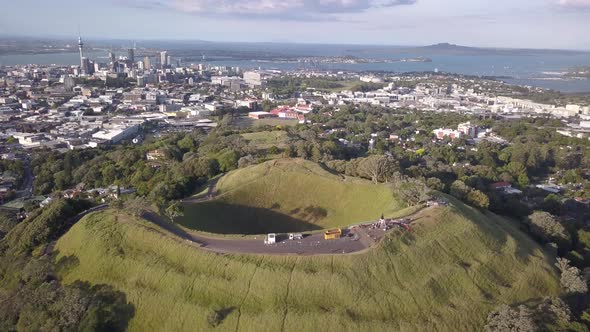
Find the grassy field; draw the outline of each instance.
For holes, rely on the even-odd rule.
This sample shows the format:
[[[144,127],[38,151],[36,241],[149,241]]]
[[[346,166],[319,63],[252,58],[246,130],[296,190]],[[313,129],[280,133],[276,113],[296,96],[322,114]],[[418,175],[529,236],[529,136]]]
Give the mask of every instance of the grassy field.
[[[389,186],[382,184],[376,185],[366,180],[344,177],[330,173],[314,163],[298,159],[283,159],[271,161],[232,172],[221,178],[217,185],[218,199],[211,201],[186,204],[184,217],[178,219],[179,223],[188,228],[216,233],[257,234],[272,232],[307,231],[342,226],[379,219],[382,213],[390,215],[406,207],[397,200]]]
[[[288,119],[270,118],[257,120],[246,117],[248,116],[243,116],[233,120],[233,125],[234,125],[240,128],[247,128],[258,127],[266,125],[275,126],[283,126],[281,127],[290,126],[295,126],[300,122],[297,120]]]
[[[313,330],[334,331],[472,331],[481,330],[488,312],[499,304],[534,301],[543,296],[557,294],[559,289],[557,276],[543,251],[530,239],[509,222],[491,214],[485,215],[452,199],[453,206],[422,211],[413,233],[393,232],[381,245],[364,253],[347,256],[321,256],[309,257],[275,256],[221,255],[200,250],[143,221],[110,210],[87,216],[58,241],[56,248],[60,256],[76,255],[80,263],[61,274],[66,283],[80,279],[95,283],[107,283],[126,293],[130,302],[135,306],[135,315],[129,326],[129,331],[200,331],[213,329],[206,318],[216,311],[223,312],[217,331],[296,331]]]
[[[282,149],[287,148],[288,136],[287,132],[283,131],[265,131],[261,132],[247,133],[240,135],[248,141],[248,145],[252,148],[258,151],[268,151],[272,146]],[[278,155],[274,158],[280,158],[280,155]]]

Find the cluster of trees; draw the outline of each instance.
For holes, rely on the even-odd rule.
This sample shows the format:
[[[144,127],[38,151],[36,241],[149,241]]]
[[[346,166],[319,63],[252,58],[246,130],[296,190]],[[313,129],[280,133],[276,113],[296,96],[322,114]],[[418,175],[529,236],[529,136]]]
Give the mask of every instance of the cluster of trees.
[[[14,160],[4,159],[0,159],[0,173],[4,173],[9,172],[14,177],[16,181],[15,185],[20,186],[24,178],[25,168],[23,161],[18,159]],[[7,175],[9,174],[4,174]]]
[[[380,83],[362,82],[355,85],[349,89],[353,92],[366,92],[375,91],[384,87],[386,85],[382,83]]]
[[[60,279],[60,272],[64,272],[78,263],[77,257],[64,257],[56,262],[55,256],[51,249],[50,243],[65,233],[75,220],[71,218],[89,207],[91,203],[84,201],[74,201],[58,200],[44,208],[35,210],[24,220],[19,223],[11,216],[4,214],[0,215],[0,284],[0,330],[7,331],[125,331],[129,321],[134,316],[134,307],[127,302],[125,294],[105,285],[91,285],[85,282],[78,281],[65,285]]]
[[[288,98],[293,97],[297,92],[304,91],[308,88],[312,88],[320,90],[326,90],[343,88],[344,86],[341,80],[334,78],[335,79],[327,78],[304,78],[292,76],[287,76],[285,77],[274,78],[268,81],[268,86],[275,95]]]
[[[389,182],[400,169],[399,165],[395,159],[390,157],[379,155],[373,155],[368,157],[352,159],[348,161],[344,160],[330,160],[325,163],[330,169],[348,176],[359,177],[371,180],[376,183],[379,182]]]
[[[488,209],[490,203],[489,198],[484,192],[469,186],[464,182],[460,180],[456,180],[451,184],[449,192],[450,194],[468,204],[481,209]]]
[[[206,145],[202,146],[206,152],[199,152],[204,136],[200,131],[192,134],[183,134],[173,135],[160,141],[139,145],[122,145],[114,148],[72,151],[61,154],[51,151],[39,153],[33,161],[35,180],[34,184],[35,192],[39,194],[47,194],[79,186],[87,189],[108,187],[113,185],[135,188],[140,196],[152,197],[162,203],[169,200],[179,199],[191,194],[198,185],[204,183],[207,179],[220,173],[237,167],[237,158],[230,149],[219,151]],[[161,154],[161,160],[150,162],[146,160],[146,152],[157,149]],[[220,139],[227,147],[230,143]]]
[[[514,308],[505,304],[500,306],[488,315],[485,330],[490,332],[511,331],[587,331],[590,324],[590,312],[588,305],[590,298],[588,291],[588,277],[582,275],[581,271],[575,267],[570,266],[568,259],[558,258],[556,265],[562,275],[560,280],[564,295],[560,297],[547,297],[534,307],[523,305]]]

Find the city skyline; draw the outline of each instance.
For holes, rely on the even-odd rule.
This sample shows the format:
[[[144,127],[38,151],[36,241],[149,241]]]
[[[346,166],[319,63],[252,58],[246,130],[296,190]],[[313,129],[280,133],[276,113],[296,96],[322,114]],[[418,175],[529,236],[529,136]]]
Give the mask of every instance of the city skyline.
[[[590,0],[524,0],[517,3],[506,0],[496,1],[492,7],[485,1],[452,0],[442,3],[431,0],[316,0],[310,1],[250,0],[224,1],[197,0],[123,1],[57,0],[51,3],[37,3],[33,0],[5,3],[0,28],[4,36],[59,37],[65,38],[76,34],[79,23],[84,39],[185,40],[201,40],[225,42],[270,42],[395,45],[427,45],[441,42],[480,47],[516,47],[575,49],[590,49],[590,39],[585,31],[590,31]],[[27,23],[22,25],[24,17]]]

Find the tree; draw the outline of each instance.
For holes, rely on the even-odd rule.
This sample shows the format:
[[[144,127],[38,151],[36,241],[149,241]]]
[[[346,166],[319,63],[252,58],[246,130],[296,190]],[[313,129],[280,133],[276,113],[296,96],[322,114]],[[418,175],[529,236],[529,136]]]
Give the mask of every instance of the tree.
[[[391,158],[384,156],[375,155],[364,159],[360,162],[359,166],[361,174],[371,179],[374,183],[383,182],[387,182],[389,179],[398,168],[396,162]]]
[[[538,238],[544,242],[556,242],[561,249],[570,249],[568,247],[571,241],[570,235],[562,224],[558,222],[554,216],[546,212],[540,211],[534,211],[527,219],[531,232]]]
[[[220,169],[223,172],[227,172],[236,169],[238,165],[238,156],[236,152],[232,150],[228,150],[219,156],[218,160]]]
[[[522,163],[518,162],[512,161],[504,169],[514,177],[518,177],[522,174],[526,174],[526,168]]]
[[[490,204],[488,196],[484,193],[479,190],[473,190],[468,193],[466,198],[468,203],[473,206],[482,209],[488,209]]]
[[[184,208],[182,204],[178,201],[174,201],[176,202],[172,202],[166,209],[165,212],[169,219],[174,222],[175,219],[184,215]]]
[[[307,144],[303,141],[298,141],[295,146],[296,150],[296,156],[304,159],[308,159],[309,157],[309,151],[308,144]]]
[[[555,215],[559,215],[561,212],[562,203],[560,197],[554,194],[548,194],[550,195],[546,196],[541,206],[542,209],[547,212]]]
[[[518,176],[518,183],[521,188],[523,188],[527,187],[530,183],[529,177],[525,174],[523,173]]]
[[[540,303],[537,309],[537,315],[541,323],[549,325],[557,323],[561,325],[567,324],[571,321],[572,317],[571,311],[569,307],[564,301],[557,297],[546,297],[541,304]]]
[[[189,135],[185,135],[185,137],[177,142],[177,146],[182,150],[185,152],[191,151],[195,151],[196,150],[196,146],[195,142],[191,136]]]
[[[579,269],[575,267],[571,267],[568,260],[564,258],[557,258],[556,267],[561,271],[561,275],[560,282],[566,293],[581,294],[588,292],[588,286],[581,273]]]
[[[467,196],[471,189],[470,189],[463,181],[457,180],[452,183],[450,190],[451,195],[461,200],[465,200]]]
[[[322,154],[320,149],[318,145],[316,144],[314,144],[311,149],[311,160],[317,163],[321,161],[322,157]]]
[[[137,217],[140,217],[144,211],[149,210],[150,210],[150,204],[146,198],[142,197],[136,197],[126,201],[124,205],[125,205],[125,210],[131,214]]]
[[[514,309],[507,305],[502,305],[487,316],[487,323],[485,326],[485,330],[489,332],[531,332],[536,331],[537,328],[530,310],[526,306],[522,305],[515,309]]]
[[[431,198],[430,189],[421,181],[417,179],[413,178],[407,178],[397,174],[392,177],[391,183],[393,192],[402,200],[406,202],[412,206],[425,202]]]
[[[440,179],[435,177],[430,177],[432,178],[428,178],[426,183],[429,188],[433,190],[440,191],[444,191],[445,187],[445,185]]]
[[[283,157],[288,158],[296,157],[297,153],[292,145],[288,145],[284,150],[283,153]]]

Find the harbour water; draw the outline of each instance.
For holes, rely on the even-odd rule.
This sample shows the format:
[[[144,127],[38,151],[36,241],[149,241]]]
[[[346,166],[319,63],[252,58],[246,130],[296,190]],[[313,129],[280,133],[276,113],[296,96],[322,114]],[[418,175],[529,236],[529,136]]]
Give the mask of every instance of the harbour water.
[[[284,70],[307,69],[358,71],[418,72],[436,70],[444,72],[481,76],[497,76],[512,77],[504,80],[510,83],[535,86],[567,92],[590,92],[590,79],[567,79],[559,74],[577,66],[590,66],[590,53],[578,53],[566,54],[558,53],[518,55],[475,55],[417,54],[402,52],[393,48],[378,47],[334,45],[276,44],[215,44],[198,45],[198,47],[185,46],[194,50],[194,62],[202,62],[201,55],[223,48],[233,51],[256,52],[301,56],[333,56],[350,55],[362,58],[399,59],[418,57],[429,57],[433,62],[405,62],[345,64],[341,63],[329,64],[316,64],[280,61],[234,60],[217,60],[213,57],[205,60],[208,65],[237,66],[244,69],[280,69]],[[79,53],[62,53],[58,54],[42,54],[6,55],[0,56],[0,66],[31,64],[41,64],[74,65],[79,63]],[[101,62],[106,62],[106,52],[88,52],[87,57]],[[170,48],[170,54],[174,56],[178,49]]]

